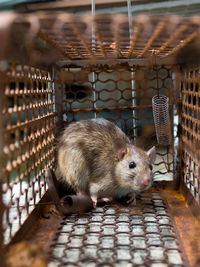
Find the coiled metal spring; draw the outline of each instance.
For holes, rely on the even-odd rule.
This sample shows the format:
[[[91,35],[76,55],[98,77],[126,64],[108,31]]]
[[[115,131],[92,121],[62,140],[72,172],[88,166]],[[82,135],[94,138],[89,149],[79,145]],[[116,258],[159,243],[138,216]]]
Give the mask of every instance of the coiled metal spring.
[[[168,100],[170,99],[164,95],[155,95],[152,99],[152,104],[154,121],[155,125],[157,141],[159,145],[167,146],[171,144],[171,138],[172,140],[171,133],[170,121],[169,112],[169,105]]]

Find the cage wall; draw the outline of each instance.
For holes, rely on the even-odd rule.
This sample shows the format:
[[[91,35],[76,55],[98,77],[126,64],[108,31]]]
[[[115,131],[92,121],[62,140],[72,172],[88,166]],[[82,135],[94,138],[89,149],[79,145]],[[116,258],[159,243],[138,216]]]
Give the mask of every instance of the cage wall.
[[[180,83],[182,98],[181,122],[182,131],[181,135],[182,147],[183,151],[182,158],[183,163],[182,168],[183,181],[194,197],[198,204],[200,203],[200,192],[199,169],[199,161],[200,157],[199,152],[199,115],[200,100],[199,93],[199,67],[193,68],[183,70],[181,80],[180,78]]]
[[[1,96],[3,99],[1,108],[3,123],[3,157],[2,171],[3,181],[3,199],[5,206],[3,225],[6,230],[4,234],[5,242],[8,242],[13,236],[23,223],[47,190],[47,185],[45,179],[44,172],[46,168],[51,167],[54,161],[54,133],[55,129],[54,118],[54,102],[53,83],[50,72],[27,66],[13,63],[3,77],[1,92]]]

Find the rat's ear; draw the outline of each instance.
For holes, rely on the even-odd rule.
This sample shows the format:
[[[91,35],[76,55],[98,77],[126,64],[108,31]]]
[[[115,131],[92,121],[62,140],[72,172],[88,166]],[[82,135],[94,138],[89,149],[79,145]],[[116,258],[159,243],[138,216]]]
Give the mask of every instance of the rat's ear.
[[[153,164],[155,160],[156,156],[156,150],[154,145],[153,147],[146,152],[149,157],[150,161],[150,164]]]
[[[116,154],[119,161],[123,160],[124,157],[127,153],[127,145],[125,141],[123,143],[123,141],[119,139],[115,139],[113,142],[113,150],[115,154]]]
[[[122,148],[118,150],[117,155],[119,161],[123,160],[123,159],[127,152],[127,148]]]

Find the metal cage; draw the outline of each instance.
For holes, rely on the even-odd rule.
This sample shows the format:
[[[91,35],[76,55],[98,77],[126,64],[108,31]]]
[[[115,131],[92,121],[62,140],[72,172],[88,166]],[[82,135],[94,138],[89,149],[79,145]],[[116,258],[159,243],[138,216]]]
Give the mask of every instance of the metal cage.
[[[4,251],[27,239],[30,243],[38,243],[49,256],[49,266],[198,266],[200,249],[198,237],[200,226],[194,216],[199,217],[200,191],[199,117],[200,111],[199,80],[199,39],[200,17],[158,16],[140,15],[130,19],[125,15],[74,16],[66,13],[33,13],[20,15],[11,12],[1,14],[0,33],[1,38],[0,57],[0,87],[1,91],[0,106],[1,189],[0,194],[0,245],[3,263]],[[58,215],[49,196],[45,172],[49,168],[56,168],[56,140],[62,130],[71,122],[94,117],[103,117],[116,123],[136,144],[146,150],[156,144],[157,155],[154,167],[154,187],[148,192],[142,194],[136,207],[121,206],[120,204],[106,205],[81,215],[74,214],[62,217]],[[170,128],[166,130],[171,139],[171,143],[166,145],[157,143],[152,106],[152,96],[165,95],[169,100],[168,115]],[[6,262],[11,264],[7,255]]]

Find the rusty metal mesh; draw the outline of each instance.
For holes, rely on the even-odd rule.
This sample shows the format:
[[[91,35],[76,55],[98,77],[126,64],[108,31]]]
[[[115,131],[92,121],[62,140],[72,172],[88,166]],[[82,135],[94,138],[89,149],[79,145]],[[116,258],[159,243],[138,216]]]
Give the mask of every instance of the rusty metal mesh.
[[[60,49],[63,55],[70,59],[85,59],[94,57],[98,59],[107,57],[116,58],[142,58],[152,54],[152,52],[161,57],[172,55],[178,50],[186,45],[197,37],[198,33],[198,29],[199,19],[193,20],[181,19],[177,17],[164,17],[155,18],[144,15],[139,16],[134,18],[132,23],[133,27],[133,38],[130,40],[130,30],[127,16],[120,15],[106,16],[96,16],[93,20],[93,16],[78,17],[74,17],[66,14],[62,14],[56,17],[56,22],[53,18],[41,19],[41,32],[46,39],[51,39],[52,44]]]
[[[51,253],[49,266],[134,266],[166,266],[180,266],[178,267],[188,266],[188,262],[175,226],[173,220],[170,216],[170,211],[167,206],[160,193],[145,193],[137,203],[137,207],[110,206],[98,207],[91,212],[82,216],[73,215],[63,218],[54,236],[50,249]]]
[[[182,108],[181,117],[182,135],[183,155],[182,153],[183,167],[183,178],[185,183],[199,204],[200,204],[200,146],[199,148],[200,140],[200,105],[199,82],[199,68],[187,71],[189,70],[184,71],[181,82],[182,96]]]
[[[54,126],[53,93],[53,81],[49,72],[40,70],[35,68],[23,65],[13,64],[7,72],[1,75],[3,78],[3,86],[1,96],[4,100],[2,104],[1,110],[3,121],[3,158],[4,160],[2,168],[3,186],[3,198],[5,206],[3,225],[5,232],[5,242],[7,242],[16,232],[34,208],[38,202],[47,190],[44,174],[45,167],[51,167],[54,160]]]
[[[2,13],[1,16],[2,23],[0,29],[3,39],[3,44],[0,50],[0,58],[5,59],[11,56],[16,60],[20,58],[24,61],[38,65],[42,63],[47,65],[58,60],[64,61],[68,60],[73,63],[77,60],[90,60],[89,64],[93,63],[97,60],[105,59],[109,65],[111,59],[137,59],[137,65],[139,60],[153,56],[166,59],[174,55],[181,49],[193,41],[198,37],[200,17],[185,18],[176,16],[160,17],[156,17],[145,15],[141,15],[134,17],[130,24],[127,15],[100,15],[93,17],[88,15],[84,16],[75,16],[64,13],[48,14],[49,13],[27,14],[19,15],[11,13]],[[23,47],[20,45],[23,41]]]

